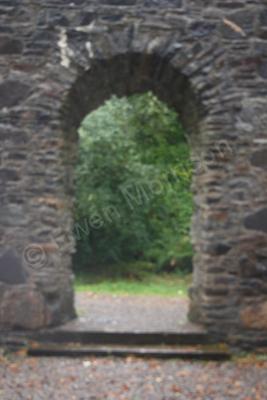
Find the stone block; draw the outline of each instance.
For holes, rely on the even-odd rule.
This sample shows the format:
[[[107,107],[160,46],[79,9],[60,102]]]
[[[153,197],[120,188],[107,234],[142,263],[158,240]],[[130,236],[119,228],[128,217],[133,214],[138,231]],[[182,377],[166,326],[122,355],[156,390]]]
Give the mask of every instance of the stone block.
[[[207,252],[212,255],[219,256],[221,256],[227,254],[231,250],[231,246],[228,245],[224,243],[219,243],[211,245],[207,248]]]
[[[242,323],[245,328],[253,329],[266,330],[267,332],[267,301],[253,305],[249,305],[243,308],[240,315]]]
[[[267,208],[265,208],[249,216],[245,219],[245,226],[247,229],[259,231],[266,233],[267,233]]]
[[[263,169],[267,169],[267,150],[261,150],[252,154],[251,160],[251,164],[254,166],[259,167]],[[267,77],[267,68],[266,69],[266,79]],[[267,63],[266,66],[267,67]]]
[[[242,277],[249,278],[266,278],[267,276],[267,259],[258,261],[256,258],[256,256],[252,258],[250,255],[250,257],[243,255],[240,259],[240,274]]]
[[[100,3],[101,4],[105,5],[118,6],[128,6],[135,5],[137,1],[138,0],[101,0]]]
[[[2,299],[2,302],[0,308],[0,326],[4,326],[5,328],[16,329],[34,330],[42,328],[49,325],[51,320],[51,317],[48,312],[42,295],[34,288],[21,285],[7,290]]]
[[[27,278],[27,274],[23,267],[22,262],[15,253],[11,250],[8,250],[0,259],[0,282],[11,285],[14,285],[26,283]]]
[[[267,61],[262,61],[259,65],[258,70],[259,74],[262,78],[267,79]]]
[[[3,55],[19,54],[21,53],[23,49],[23,45],[21,41],[12,38],[7,36],[3,36],[1,37],[0,38],[0,54]]]
[[[10,81],[6,81],[0,85],[0,109],[6,107],[11,107],[15,106],[25,99],[29,93],[30,89],[30,87],[24,83],[23,83],[19,81],[9,80]]]

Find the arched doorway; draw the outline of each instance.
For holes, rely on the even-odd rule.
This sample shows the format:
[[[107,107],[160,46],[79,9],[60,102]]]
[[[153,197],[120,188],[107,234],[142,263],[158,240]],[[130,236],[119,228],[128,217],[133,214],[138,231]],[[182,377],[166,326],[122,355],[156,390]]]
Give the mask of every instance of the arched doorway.
[[[266,139],[264,134],[266,115],[265,95],[264,22],[260,15],[261,9],[256,10],[248,3],[233,12],[219,5],[216,13],[190,3],[184,8],[182,2],[168,5],[176,10],[154,9],[146,5],[118,8],[114,5],[97,7],[93,4],[83,5],[79,3],[63,11],[67,17],[57,19],[59,25],[51,31],[50,12],[59,11],[55,5],[45,5],[46,17],[37,24],[38,11],[33,8],[29,10],[35,18],[39,36],[27,24],[21,23],[17,28],[21,37],[12,50],[21,57],[18,61],[5,53],[9,47],[3,46],[5,57],[3,68],[7,81],[1,84],[2,132],[6,147],[1,163],[1,200],[2,204],[1,247],[1,307],[0,320],[3,327],[36,329],[62,323],[74,316],[71,263],[74,246],[72,231],[72,174],[77,144],[77,129],[82,118],[112,94],[120,96],[151,90],[163,101],[177,109],[189,134],[193,156],[199,165],[194,181],[196,211],[193,226],[193,240],[196,253],[192,299],[191,315],[214,333],[227,337],[258,340],[266,337],[266,197],[265,156]],[[256,26],[240,17],[245,8],[251,9]],[[6,273],[7,266],[13,271],[11,279]],[[6,13],[7,20],[14,17]],[[88,11],[84,19],[84,8]],[[21,21],[19,11],[16,17]]]
[[[71,88],[62,109],[63,131],[65,143],[66,177],[66,193],[69,194],[69,198],[73,197],[73,173],[77,155],[78,129],[83,118],[101,105],[113,95],[120,97],[143,93],[150,91],[167,104],[177,111],[188,134],[188,140],[192,149],[193,157],[195,161],[194,192],[200,194],[197,185],[198,176],[208,171],[202,153],[205,140],[200,129],[201,123],[206,115],[205,111],[188,78],[178,70],[176,70],[170,62],[154,55],[140,54],[127,54],[113,57],[109,59],[92,61],[89,70],[81,74]],[[198,304],[197,291],[192,287],[191,294],[193,300],[192,307],[192,315],[195,320],[201,320],[199,311],[195,309],[194,304]],[[196,287],[199,285],[202,274],[196,268],[194,280]],[[199,223],[195,225],[194,244],[197,248]],[[201,207],[196,207],[196,215],[195,220],[201,216]]]

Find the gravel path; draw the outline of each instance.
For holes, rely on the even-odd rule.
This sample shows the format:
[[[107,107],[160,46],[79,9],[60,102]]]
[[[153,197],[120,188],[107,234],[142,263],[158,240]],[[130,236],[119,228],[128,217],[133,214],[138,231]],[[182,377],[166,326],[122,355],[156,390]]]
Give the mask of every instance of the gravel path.
[[[177,400],[267,400],[267,361],[259,361],[252,357],[225,363],[214,363],[175,361],[141,360],[130,357],[126,359],[100,358],[66,359],[62,358],[27,358],[23,353],[6,357],[0,355],[0,400]],[[108,295],[104,296],[82,293],[77,295],[77,308],[80,315],[79,319],[68,324],[63,328],[98,330],[113,330],[117,331],[132,330],[162,330],[185,331],[194,329],[186,320],[186,315],[188,304],[186,299],[180,299],[152,297],[114,296]]]
[[[125,400],[226,400],[230,399],[239,400],[265,400],[267,396],[267,361],[244,360],[224,363],[193,363],[178,361],[139,360],[131,358],[125,360],[119,359],[61,359],[47,358],[37,359],[14,356],[11,360],[0,360],[0,400]]]
[[[98,331],[112,331],[121,332],[125,331],[166,332],[202,332],[201,327],[188,322],[187,317],[189,302],[186,297],[137,296],[129,295],[120,296],[97,294],[83,292],[76,294],[76,307],[79,318],[65,325],[62,329],[73,330],[77,331],[81,330]]]

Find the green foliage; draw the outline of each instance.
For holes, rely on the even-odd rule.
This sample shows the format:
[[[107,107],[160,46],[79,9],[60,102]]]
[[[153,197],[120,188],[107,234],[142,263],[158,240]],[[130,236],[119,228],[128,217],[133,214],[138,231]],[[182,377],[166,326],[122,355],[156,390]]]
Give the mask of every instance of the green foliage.
[[[83,268],[100,264],[132,262],[134,260],[141,260],[155,263],[160,268],[166,264],[176,265],[179,260],[192,255],[189,233],[192,210],[192,195],[190,189],[192,170],[188,146],[176,113],[161,102],[151,93],[124,98],[113,97],[100,108],[86,117],[81,126],[79,161],[76,171],[76,188],[75,233],[78,240],[78,249],[76,257],[76,264]]]

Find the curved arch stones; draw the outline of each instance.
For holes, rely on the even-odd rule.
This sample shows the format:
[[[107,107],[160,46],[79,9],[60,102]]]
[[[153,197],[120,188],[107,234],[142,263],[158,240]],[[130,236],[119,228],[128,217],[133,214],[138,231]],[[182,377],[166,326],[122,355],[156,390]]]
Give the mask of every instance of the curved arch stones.
[[[4,329],[37,329],[62,323],[74,316],[71,259],[75,246],[73,234],[72,207],[73,186],[72,174],[77,142],[76,129],[85,114],[100,105],[112,94],[123,95],[151,90],[179,112],[186,128],[196,166],[193,188],[195,195],[195,212],[192,233],[196,254],[191,300],[190,318],[206,326],[210,332],[227,340],[260,343],[267,338],[267,144],[266,124],[267,120],[267,8],[259,1],[238,0],[234,2],[214,0],[185,1],[181,0],[89,0],[33,2],[22,0],[1,4],[0,63],[0,138],[1,142],[0,177],[0,326]]]

